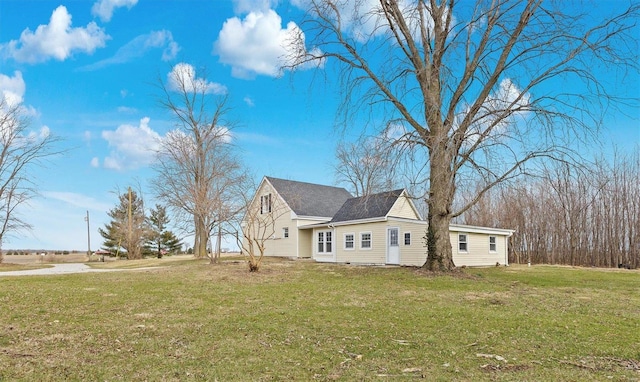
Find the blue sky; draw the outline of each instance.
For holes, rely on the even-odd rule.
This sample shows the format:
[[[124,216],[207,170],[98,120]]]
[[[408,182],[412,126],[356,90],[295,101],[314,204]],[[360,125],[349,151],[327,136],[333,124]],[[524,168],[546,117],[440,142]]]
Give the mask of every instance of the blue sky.
[[[343,136],[334,128],[340,97],[339,90],[312,70],[301,71],[292,76],[278,71],[283,50],[278,43],[299,26],[302,14],[296,5],[302,0],[197,0],[101,0],[95,1],[1,0],[0,5],[0,93],[22,103],[29,112],[34,132],[45,128],[63,139],[58,148],[67,150],[65,154],[51,159],[44,168],[31,171],[41,194],[20,212],[34,227],[34,231],[6,239],[3,248],[86,249],[86,210],[90,213],[92,249],[97,249],[102,241],[96,230],[108,221],[106,213],[116,202],[116,190],[124,191],[130,185],[146,191],[154,141],[172,129],[171,116],[157,105],[157,78],[165,80],[176,64],[184,64],[208,70],[206,78],[219,92],[228,92],[232,107],[231,118],[237,122],[234,132],[235,142],[253,173],[259,178],[264,175],[328,184],[333,184],[334,147]],[[639,110],[631,110],[628,116],[618,116],[602,139],[626,150],[640,141]],[[148,205],[153,204],[152,195],[144,193]],[[630,81],[630,86],[638,86],[637,76]]]

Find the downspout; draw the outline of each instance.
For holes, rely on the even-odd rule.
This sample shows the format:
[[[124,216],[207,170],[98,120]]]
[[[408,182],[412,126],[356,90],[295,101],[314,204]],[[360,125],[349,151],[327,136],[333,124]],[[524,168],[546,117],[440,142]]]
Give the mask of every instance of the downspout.
[[[505,266],[509,266],[508,257],[508,251],[510,239],[514,233],[515,231],[510,230],[509,233],[510,234],[506,237],[506,241],[505,260]]]
[[[333,262],[337,264],[337,247],[338,243],[337,238],[335,234],[335,227],[333,224],[329,224],[328,227],[331,231],[333,240],[332,247],[332,252]]]

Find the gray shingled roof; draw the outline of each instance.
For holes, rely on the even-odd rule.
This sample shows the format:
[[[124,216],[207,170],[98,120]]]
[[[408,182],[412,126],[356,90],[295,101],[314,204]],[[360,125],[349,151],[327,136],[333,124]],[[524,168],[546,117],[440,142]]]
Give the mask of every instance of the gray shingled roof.
[[[342,188],[302,182],[281,179],[270,177],[266,178],[295,213],[300,216],[332,217],[348,199],[353,197],[346,189]]]
[[[355,220],[376,218],[386,216],[396,201],[403,191],[402,189],[380,193],[372,195],[348,199],[334,216],[331,223]]]

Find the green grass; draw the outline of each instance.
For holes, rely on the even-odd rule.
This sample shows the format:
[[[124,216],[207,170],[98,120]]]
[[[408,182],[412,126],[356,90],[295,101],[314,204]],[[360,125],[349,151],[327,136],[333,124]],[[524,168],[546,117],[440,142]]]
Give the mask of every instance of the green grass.
[[[245,263],[227,262],[213,267],[202,260],[172,262],[168,267],[131,271],[53,276],[0,277],[0,380],[141,380],[158,381],[211,380],[267,381],[386,380],[479,381],[636,381],[640,379],[640,273],[554,267],[468,269],[454,276],[433,276],[408,268],[385,268],[326,265],[305,261],[269,260],[258,274],[248,274]]]

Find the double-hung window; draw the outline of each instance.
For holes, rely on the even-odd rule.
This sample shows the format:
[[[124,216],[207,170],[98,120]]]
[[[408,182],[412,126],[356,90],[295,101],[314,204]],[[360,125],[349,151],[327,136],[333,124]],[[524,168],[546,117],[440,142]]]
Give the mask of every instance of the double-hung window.
[[[355,246],[355,238],[353,233],[348,233],[344,235],[344,249],[347,250],[353,250]]]
[[[371,249],[372,245],[372,240],[371,233],[369,232],[362,232],[364,233],[360,233],[360,248],[363,249]]]
[[[407,246],[411,245],[411,233],[409,232],[405,232],[404,235],[404,245]]]
[[[459,234],[458,237],[458,241],[459,251],[462,252],[467,252],[468,248],[468,243],[467,241],[468,239],[466,234]]]
[[[497,251],[497,247],[496,236],[489,236],[489,248],[490,252],[495,252]]]
[[[283,238],[288,238],[289,236],[289,229],[288,227],[284,227],[283,230]]]

